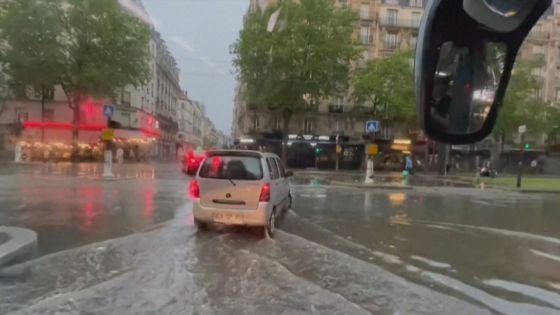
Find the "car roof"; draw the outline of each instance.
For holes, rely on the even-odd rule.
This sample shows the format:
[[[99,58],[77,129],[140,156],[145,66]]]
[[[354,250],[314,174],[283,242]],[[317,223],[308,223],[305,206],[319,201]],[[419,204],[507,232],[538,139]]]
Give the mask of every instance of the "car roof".
[[[263,152],[255,150],[248,150],[228,149],[221,149],[217,150],[210,150],[207,152],[207,156],[226,155],[250,156],[259,157],[274,157],[278,158],[279,157],[275,154],[267,152]]]

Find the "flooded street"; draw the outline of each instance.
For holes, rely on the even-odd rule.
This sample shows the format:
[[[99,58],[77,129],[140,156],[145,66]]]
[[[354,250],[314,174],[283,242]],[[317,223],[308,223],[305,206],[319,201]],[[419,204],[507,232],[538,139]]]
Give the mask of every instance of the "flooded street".
[[[207,314],[309,314],[560,314],[560,231],[557,227],[560,217],[556,206],[560,200],[556,195],[523,194],[449,187],[415,187],[411,190],[390,190],[345,188],[314,182],[297,181],[291,188],[294,201],[292,209],[282,214],[279,231],[273,240],[262,239],[259,230],[221,227],[208,231],[197,231],[193,224],[191,204],[185,190],[188,180],[172,165],[154,167],[151,177],[106,182],[67,176],[51,176],[48,181],[36,180],[43,175],[25,173],[2,176],[1,223],[34,229],[39,234],[39,251],[37,258],[0,270],[0,314],[171,314],[184,313]]]

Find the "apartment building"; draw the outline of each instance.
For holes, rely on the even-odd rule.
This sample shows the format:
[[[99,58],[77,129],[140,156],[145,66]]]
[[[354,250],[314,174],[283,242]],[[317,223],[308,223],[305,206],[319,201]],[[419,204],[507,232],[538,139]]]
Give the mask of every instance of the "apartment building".
[[[343,150],[341,168],[355,168],[360,167],[364,152],[364,146],[369,140],[365,134],[365,125],[368,120],[376,119],[366,104],[355,104],[347,94],[340,94],[326,99],[315,108],[310,108],[298,113],[291,118],[288,130],[289,144],[288,165],[296,167],[334,167],[335,143],[340,143]],[[367,61],[389,55],[399,50],[414,49],[416,42],[418,28],[425,3],[421,0],[337,0],[336,5],[341,9],[349,9],[356,12],[356,28],[354,34],[355,38],[363,47],[362,57],[355,66],[360,67],[365,65]],[[257,108],[246,107],[243,82],[240,82],[236,89],[232,129],[232,133],[240,145],[266,148],[280,153],[283,122],[282,114]],[[407,137],[407,127],[397,126],[387,130],[383,137],[386,142],[399,137]],[[251,0],[248,13],[263,9],[277,0]]]

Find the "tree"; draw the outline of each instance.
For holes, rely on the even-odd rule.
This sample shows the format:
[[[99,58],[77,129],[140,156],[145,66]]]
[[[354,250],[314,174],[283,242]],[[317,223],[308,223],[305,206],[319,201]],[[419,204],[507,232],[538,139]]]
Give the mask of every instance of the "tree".
[[[9,4],[0,16],[0,29],[4,30],[2,34],[2,39],[7,46],[0,55],[0,64],[12,81],[32,87],[41,96],[41,115],[44,120],[44,107],[46,99],[52,96],[53,90],[60,77],[62,69],[62,62],[64,57],[60,39],[62,28],[59,21],[63,11],[57,1],[17,1]]]
[[[530,61],[526,60],[522,60],[517,63],[511,76],[509,83],[497,121],[494,131],[499,133],[508,134],[516,132],[519,125],[527,125],[528,132],[535,134],[539,134],[546,131],[545,115],[546,104],[538,97],[536,93],[540,86],[538,79],[532,74],[532,70],[537,68],[542,65],[542,62],[537,60]]]
[[[282,114],[284,135],[282,157],[286,162],[286,145],[288,128],[292,115],[296,112],[314,108],[323,99],[346,90],[351,63],[359,54],[359,46],[354,43],[352,36],[356,19],[355,14],[347,9],[342,10],[335,8],[333,0],[303,0],[299,1],[282,1],[262,12],[258,11],[249,15],[237,41],[231,46],[238,77],[246,86],[246,101],[251,107],[277,111]],[[267,25],[271,15],[278,10],[280,15],[277,29],[271,32],[267,32]]]
[[[125,11],[113,0],[22,0],[9,3],[0,16],[0,25],[4,26],[0,35],[7,47],[1,56],[14,80],[34,87],[60,85],[66,94],[69,106],[73,111],[73,140],[77,141],[80,118],[80,103],[85,97],[108,98],[113,97],[118,90],[128,85],[139,86],[149,78],[148,60],[150,31],[147,25]]]
[[[412,54],[409,52],[400,52],[388,57],[373,60],[369,62],[364,69],[358,70],[353,82],[353,97],[357,103],[366,103],[370,105],[373,115],[378,115],[384,117],[389,121],[395,121],[407,123],[416,123],[415,101],[413,86],[413,78],[411,62]]]

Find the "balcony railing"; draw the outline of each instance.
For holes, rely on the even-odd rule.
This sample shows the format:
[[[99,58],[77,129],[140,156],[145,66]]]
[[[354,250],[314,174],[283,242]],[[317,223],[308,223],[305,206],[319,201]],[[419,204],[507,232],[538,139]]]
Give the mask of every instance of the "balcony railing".
[[[420,23],[420,19],[405,19],[396,17],[386,16],[382,16],[379,22],[381,26],[389,27],[410,28],[419,28]]]
[[[345,111],[345,106],[343,105],[329,105],[328,108],[329,113],[344,113]]]
[[[529,32],[529,39],[546,41],[547,40],[549,39],[549,35],[548,32],[544,31],[533,30]]]
[[[384,44],[383,48],[386,50],[394,50],[398,48],[400,44],[399,42],[395,42],[385,41]]]

